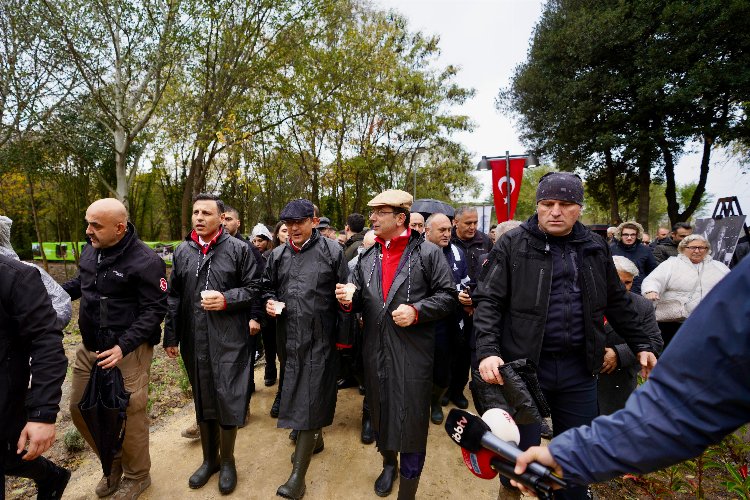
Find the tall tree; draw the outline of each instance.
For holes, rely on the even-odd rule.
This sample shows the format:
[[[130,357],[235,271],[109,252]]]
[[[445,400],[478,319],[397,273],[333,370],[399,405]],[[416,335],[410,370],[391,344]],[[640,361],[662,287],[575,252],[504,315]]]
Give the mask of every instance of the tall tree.
[[[106,184],[111,193],[127,205],[130,187],[137,172],[137,162],[128,164],[129,151],[138,136],[146,126],[160,102],[165,89],[176,66],[180,62],[185,41],[183,21],[180,10],[181,0],[74,0],[61,3],[48,0],[41,0],[46,8],[44,19],[51,28],[51,37],[62,42],[63,50],[92,99],[94,116],[111,134],[114,144],[116,185]]]

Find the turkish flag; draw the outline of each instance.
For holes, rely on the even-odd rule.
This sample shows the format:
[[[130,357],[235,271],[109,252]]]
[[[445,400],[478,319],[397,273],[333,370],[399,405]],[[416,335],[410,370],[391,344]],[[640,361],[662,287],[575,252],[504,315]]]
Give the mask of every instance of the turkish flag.
[[[515,211],[521,187],[526,158],[511,158],[509,161],[509,179],[506,178],[506,158],[501,158],[488,161],[492,171],[493,195],[497,219],[499,223],[513,218]],[[508,217],[508,202],[510,202],[510,217]]]

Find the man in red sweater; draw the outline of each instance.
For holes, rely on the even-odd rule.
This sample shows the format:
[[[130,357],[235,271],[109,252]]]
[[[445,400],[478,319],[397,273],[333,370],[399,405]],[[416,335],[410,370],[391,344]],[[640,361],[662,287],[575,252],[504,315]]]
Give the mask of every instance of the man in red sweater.
[[[363,355],[366,391],[378,448],[383,458],[383,469],[375,482],[375,492],[380,496],[390,495],[398,466],[398,453],[401,457],[399,499],[411,499],[415,497],[426,455],[427,434],[429,425],[435,336],[434,331],[435,320],[441,319],[457,307],[455,287],[450,269],[439,247],[423,238],[421,234],[409,228],[409,212],[412,202],[412,196],[401,190],[388,190],[373,198],[368,204],[371,208],[370,219],[377,243],[362,254],[349,279],[356,287],[352,300],[347,300],[345,284],[337,284],[336,297],[346,311],[362,312],[364,326]]]

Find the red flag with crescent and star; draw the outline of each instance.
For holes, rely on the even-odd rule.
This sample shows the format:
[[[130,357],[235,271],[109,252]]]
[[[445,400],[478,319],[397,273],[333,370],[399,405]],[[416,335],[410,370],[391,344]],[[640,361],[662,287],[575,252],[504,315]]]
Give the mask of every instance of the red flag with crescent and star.
[[[511,158],[509,161],[509,169],[510,177],[506,179],[506,158],[488,160],[492,171],[493,195],[497,219],[499,223],[513,218],[518,200],[521,186],[526,158]],[[510,217],[508,217],[507,205],[510,201]]]

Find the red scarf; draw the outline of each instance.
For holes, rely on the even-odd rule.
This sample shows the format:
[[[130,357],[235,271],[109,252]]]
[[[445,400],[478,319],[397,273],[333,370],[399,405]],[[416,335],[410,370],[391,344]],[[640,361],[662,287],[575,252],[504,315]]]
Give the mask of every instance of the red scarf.
[[[218,238],[222,235],[224,227],[220,226],[216,234],[211,238],[206,245],[202,245],[196,231],[193,229],[190,234],[191,239],[198,244],[203,254],[206,255],[210,248],[217,242]]]
[[[392,238],[388,246],[382,238],[376,237],[376,242],[380,243],[382,255],[381,266],[381,286],[383,293],[383,300],[386,301],[391,286],[395,277],[397,269],[404,251],[408,244],[412,230],[408,227],[406,234]]]

